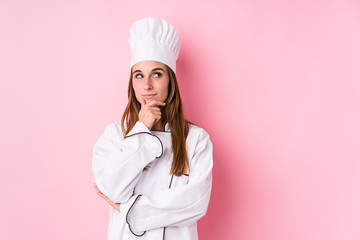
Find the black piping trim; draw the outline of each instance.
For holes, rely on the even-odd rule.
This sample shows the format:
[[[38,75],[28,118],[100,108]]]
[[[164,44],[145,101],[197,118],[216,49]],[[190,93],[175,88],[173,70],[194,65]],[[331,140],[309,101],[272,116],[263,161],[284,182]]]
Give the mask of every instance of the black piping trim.
[[[174,174],[172,174],[171,180],[169,184],[169,188],[170,190],[171,186],[173,180]],[[164,226],[163,233],[163,240],[165,239],[165,228]]]
[[[132,230],[128,221],[128,215],[131,209],[134,205],[137,200],[141,195],[138,195],[133,203],[129,209],[126,215],[126,221],[132,234],[133,234],[138,237],[144,236],[143,235],[147,232],[145,230],[141,235],[135,234]]]
[[[173,174],[171,178],[170,185],[169,183],[169,188],[170,190],[171,186],[173,180],[174,174]]]
[[[189,174],[188,174],[184,174],[182,175],[189,176]]]
[[[161,145],[162,151],[159,157],[158,155],[156,158],[160,158],[163,154],[163,145],[160,139],[160,138],[155,135],[152,134],[148,132],[137,132],[139,133],[135,133],[131,135],[126,135],[124,139],[128,138],[126,137],[130,137],[140,134],[144,134],[142,133],[148,134],[157,138],[159,141]]]
[[[144,133],[152,135],[151,133],[147,132],[138,132],[130,135],[126,135],[124,139],[128,138],[126,137],[131,137],[136,135]]]
[[[171,133],[171,131],[167,131],[155,130],[151,130],[152,133],[153,131],[156,132],[162,132]]]

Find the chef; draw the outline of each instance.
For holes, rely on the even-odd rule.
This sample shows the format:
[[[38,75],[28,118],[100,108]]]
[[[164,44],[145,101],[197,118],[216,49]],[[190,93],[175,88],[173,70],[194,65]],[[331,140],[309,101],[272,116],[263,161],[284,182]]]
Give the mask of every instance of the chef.
[[[108,124],[94,146],[92,164],[96,193],[110,204],[110,217],[108,227],[108,240],[129,240],[134,239],[141,240],[145,239],[152,240],[193,240],[198,239],[197,222],[207,211],[211,193],[213,158],[212,143],[208,133],[202,128],[189,122],[185,118],[176,76],[176,61],[179,55],[180,43],[177,32],[173,25],[161,18],[145,18],[135,22],[130,29],[130,37],[129,41],[132,54],[130,66],[130,77],[128,91],[128,104],[125,109],[121,121]]]

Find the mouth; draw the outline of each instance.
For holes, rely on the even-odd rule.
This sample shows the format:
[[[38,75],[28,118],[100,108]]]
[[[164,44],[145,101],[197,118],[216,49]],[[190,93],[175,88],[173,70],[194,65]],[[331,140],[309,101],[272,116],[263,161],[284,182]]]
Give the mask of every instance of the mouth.
[[[142,96],[146,99],[152,99],[158,94],[142,94]]]

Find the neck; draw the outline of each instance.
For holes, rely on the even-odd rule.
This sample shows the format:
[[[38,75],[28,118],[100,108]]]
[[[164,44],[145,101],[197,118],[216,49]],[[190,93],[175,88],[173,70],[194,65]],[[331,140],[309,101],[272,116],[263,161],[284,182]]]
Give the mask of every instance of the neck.
[[[151,129],[151,130],[160,131],[164,131],[165,127],[165,125],[160,123],[162,122],[160,121],[154,123],[152,128]]]

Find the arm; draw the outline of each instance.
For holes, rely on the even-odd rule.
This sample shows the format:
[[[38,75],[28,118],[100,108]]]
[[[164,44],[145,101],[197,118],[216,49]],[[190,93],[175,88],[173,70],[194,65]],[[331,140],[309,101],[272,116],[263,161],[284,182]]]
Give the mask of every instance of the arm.
[[[93,150],[92,166],[94,175],[95,182],[101,192],[107,196],[113,203],[120,203],[128,201],[133,194],[133,190],[141,175],[145,166],[158,157],[162,156],[162,144],[159,138],[151,134],[148,128],[142,122],[137,122],[128,135],[123,139],[120,130],[113,124],[108,125],[103,133],[95,144]]]
[[[151,198],[144,195],[135,195],[131,197],[129,201],[120,205],[120,211],[123,213],[130,228],[134,234],[139,235],[144,234],[145,231],[168,226],[187,226],[193,224],[202,217],[206,213],[210,197],[211,190],[213,161],[212,146],[209,136],[204,130],[200,135],[197,143],[195,153],[190,162],[190,171],[188,184],[183,186],[179,186],[161,191],[156,194]]]

